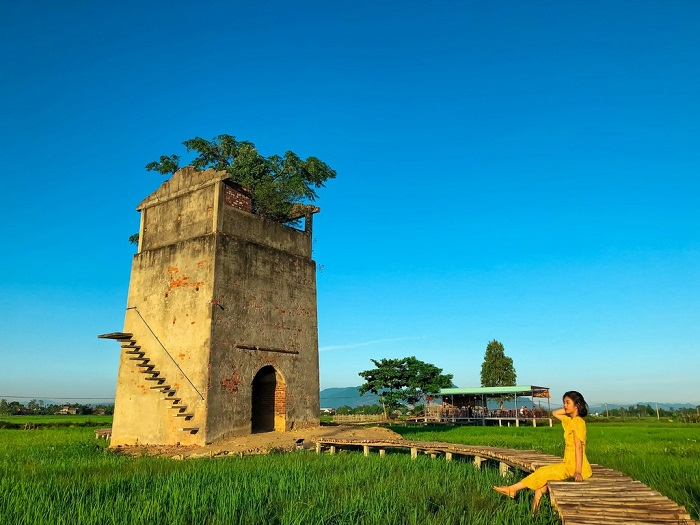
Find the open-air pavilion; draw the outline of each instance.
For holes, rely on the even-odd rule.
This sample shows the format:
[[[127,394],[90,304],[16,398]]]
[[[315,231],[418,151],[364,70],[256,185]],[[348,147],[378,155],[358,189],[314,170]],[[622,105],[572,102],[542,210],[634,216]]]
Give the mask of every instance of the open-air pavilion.
[[[520,426],[521,422],[537,426],[538,421],[552,426],[550,406],[550,392],[548,387],[517,385],[516,386],[453,388],[441,389],[438,395],[442,398],[441,404],[426,405],[425,422],[460,424],[479,424],[484,425],[491,424]],[[514,408],[502,408],[504,400],[514,400]],[[489,408],[489,400],[498,400],[499,408]],[[547,409],[541,407],[540,399],[547,399]]]

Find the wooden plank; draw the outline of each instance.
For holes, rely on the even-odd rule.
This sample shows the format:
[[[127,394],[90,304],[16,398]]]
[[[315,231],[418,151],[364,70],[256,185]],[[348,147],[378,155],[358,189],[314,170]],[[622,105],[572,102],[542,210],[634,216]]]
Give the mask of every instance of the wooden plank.
[[[601,505],[597,506],[591,505],[572,504],[557,507],[560,512],[566,511],[570,511],[578,516],[588,516],[592,515],[607,516],[634,516],[638,518],[644,517],[661,518],[668,518],[672,517],[676,519],[681,518],[688,519],[689,515],[677,506],[667,506],[663,507],[657,506],[636,507],[627,505],[621,506]]]
[[[562,525],[618,525],[622,524],[627,525],[666,525],[670,524],[677,525],[692,525],[692,522],[680,522],[676,519],[671,518],[666,520],[652,519],[643,520],[635,519],[606,518],[602,517],[592,518],[582,518],[572,516],[568,518],[562,518]]]

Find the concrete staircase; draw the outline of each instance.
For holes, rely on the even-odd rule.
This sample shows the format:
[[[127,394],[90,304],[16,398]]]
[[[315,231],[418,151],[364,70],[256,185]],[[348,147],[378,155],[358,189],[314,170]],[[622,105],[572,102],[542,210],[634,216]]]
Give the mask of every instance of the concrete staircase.
[[[178,429],[184,432],[197,433],[200,428],[192,425],[195,414],[193,410],[188,410],[188,405],[183,403],[183,399],[178,394],[178,390],[168,382],[167,378],[158,369],[156,364],[138,344],[131,333],[115,332],[99,335],[97,338],[117,340],[129,360],[134,362],[134,366],[139,367],[139,373],[144,374],[145,381],[154,383],[149,388],[161,396],[160,400],[169,404],[168,408],[172,410],[173,417],[181,418],[182,426]]]

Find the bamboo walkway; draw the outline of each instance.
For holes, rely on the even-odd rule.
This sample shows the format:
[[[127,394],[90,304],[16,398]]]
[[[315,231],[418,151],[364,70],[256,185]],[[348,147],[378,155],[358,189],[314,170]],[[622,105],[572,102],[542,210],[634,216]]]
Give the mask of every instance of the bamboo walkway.
[[[699,525],[683,507],[645,485],[617,471],[592,464],[593,476],[584,482],[571,482],[553,481],[548,483],[551,504],[558,512],[563,525]],[[393,440],[360,440],[322,439],[316,441],[316,453],[326,450],[332,455],[342,448],[362,448],[365,456],[369,455],[372,449],[378,450],[380,456],[384,456],[386,449],[409,450],[414,460],[421,453],[435,458],[444,455],[446,460],[452,460],[455,455],[471,457],[477,469],[486,461],[498,461],[500,473],[505,476],[512,467],[529,473],[542,466],[562,462],[560,457],[531,450],[520,450],[483,446],[475,446],[436,442]]]

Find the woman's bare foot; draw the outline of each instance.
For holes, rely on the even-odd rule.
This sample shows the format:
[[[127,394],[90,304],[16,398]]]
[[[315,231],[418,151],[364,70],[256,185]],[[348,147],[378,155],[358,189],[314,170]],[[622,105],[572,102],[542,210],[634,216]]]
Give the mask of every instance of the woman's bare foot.
[[[515,498],[517,491],[508,486],[494,486],[494,490],[502,494],[507,496],[512,499]]]

